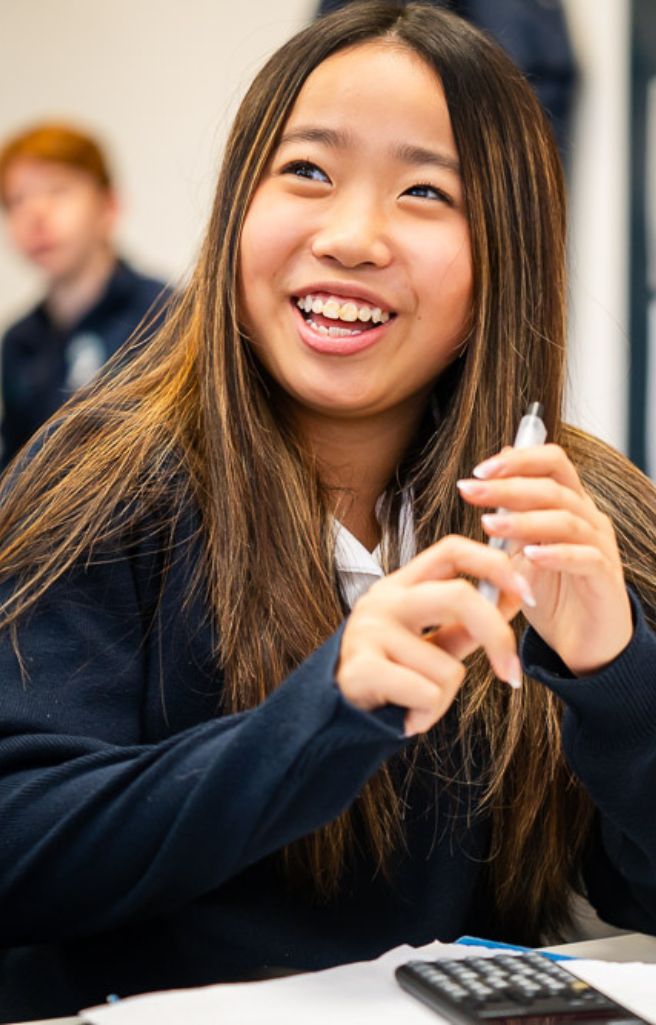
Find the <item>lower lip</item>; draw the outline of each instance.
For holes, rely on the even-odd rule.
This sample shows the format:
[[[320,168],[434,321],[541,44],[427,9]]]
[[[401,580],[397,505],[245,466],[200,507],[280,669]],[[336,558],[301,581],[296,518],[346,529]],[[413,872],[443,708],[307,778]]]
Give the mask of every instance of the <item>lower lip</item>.
[[[339,337],[333,337],[319,333],[310,326],[297,307],[293,305],[292,309],[295,316],[300,336],[305,345],[312,350],[319,353],[340,356],[349,356],[363,351],[375,345],[380,341],[391,324],[392,320],[356,335]]]

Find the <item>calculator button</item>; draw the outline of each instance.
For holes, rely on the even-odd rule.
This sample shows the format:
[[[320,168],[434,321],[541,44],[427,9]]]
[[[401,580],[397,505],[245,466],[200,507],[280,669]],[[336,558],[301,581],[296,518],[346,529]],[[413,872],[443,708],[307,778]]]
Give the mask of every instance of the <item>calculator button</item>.
[[[448,982],[447,980],[437,979],[432,981],[435,988],[443,992],[454,1000],[459,1002],[466,999],[469,994],[464,988],[456,984]]]
[[[498,970],[496,963],[497,959],[477,958],[469,958],[468,962],[472,969],[479,972],[485,972],[491,970]]]
[[[489,976],[486,979],[486,984],[494,990],[497,991],[505,991],[508,985],[507,979],[501,978],[497,978]]]

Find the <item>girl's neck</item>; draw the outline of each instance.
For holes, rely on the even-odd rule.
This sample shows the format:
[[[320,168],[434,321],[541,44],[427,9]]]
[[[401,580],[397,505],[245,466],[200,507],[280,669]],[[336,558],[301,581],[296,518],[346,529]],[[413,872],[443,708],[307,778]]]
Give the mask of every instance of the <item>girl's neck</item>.
[[[100,298],[116,265],[116,256],[111,248],[102,246],[98,249],[84,265],[71,274],[51,283],[46,300],[46,307],[51,318],[59,328],[66,329],[75,324]]]
[[[376,502],[387,486],[412,439],[423,415],[425,403],[421,397],[414,397],[413,401],[404,407],[365,418],[347,418],[327,417],[309,410],[296,411],[295,419],[307,446],[316,457],[323,482],[333,496],[333,512],[338,520],[371,551],[380,542],[380,529],[375,513]]]

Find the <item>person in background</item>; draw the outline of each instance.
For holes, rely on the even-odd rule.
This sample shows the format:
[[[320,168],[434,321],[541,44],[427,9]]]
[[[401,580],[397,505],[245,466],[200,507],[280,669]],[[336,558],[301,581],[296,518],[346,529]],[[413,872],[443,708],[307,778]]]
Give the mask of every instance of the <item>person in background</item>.
[[[565,205],[562,169],[550,127],[523,76],[497,45],[467,22],[434,6],[352,5],[305,28],[270,58],[247,91],[230,134],[208,229],[194,273],[159,332],[112,374],[104,374],[36,440],[23,466],[0,482],[0,1011],[10,1020],[68,1014],[115,994],[250,978],[371,958],[390,948],[471,934],[531,945],[558,935],[570,920],[572,893],[584,890],[605,921],[656,934],[656,525],[656,489],[626,458],[562,420],[566,336]],[[543,403],[548,445],[510,448],[518,423],[532,401]],[[486,579],[500,591],[498,603],[487,599],[475,584]],[[490,538],[516,541],[508,552],[485,543]]]
[[[43,123],[10,138],[0,150],[0,196],[9,238],[15,249],[43,274],[46,296],[26,315],[7,330],[2,343],[2,465],[6,465],[35,432],[77,388],[88,383],[149,313],[155,315],[168,295],[163,282],[140,274],[116,253],[113,237],[119,209],[107,160],[97,141],[69,124]]]

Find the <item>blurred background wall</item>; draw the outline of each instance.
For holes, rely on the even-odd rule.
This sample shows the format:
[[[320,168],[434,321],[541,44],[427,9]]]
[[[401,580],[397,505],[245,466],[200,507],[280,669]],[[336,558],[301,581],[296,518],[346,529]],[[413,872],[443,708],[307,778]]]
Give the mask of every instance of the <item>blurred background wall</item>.
[[[570,174],[570,377],[568,399],[570,419],[623,450],[627,452],[629,373],[628,303],[629,217],[629,120],[630,0],[566,0],[565,6],[580,76],[573,124]]]
[[[315,13],[315,0],[129,0],[0,0],[0,138],[42,117],[68,117],[80,122],[101,138],[112,154],[123,205],[121,249],[148,271],[174,280],[182,278],[192,263],[207,216],[221,148],[237,102],[264,58]],[[628,376],[628,125],[630,0],[564,0],[581,76],[571,154],[571,366],[568,404],[570,419],[626,451]],[[39,292],[34,275],[0,241],[0,329]]]

